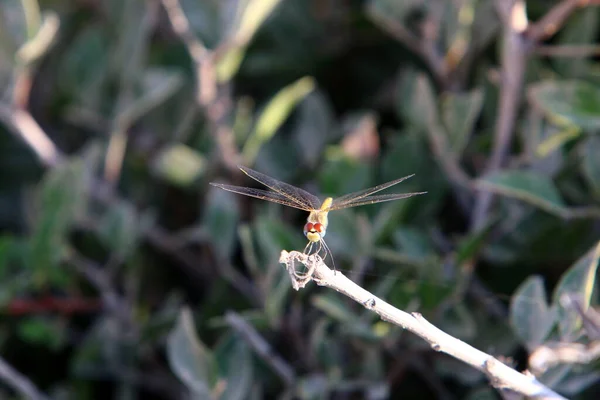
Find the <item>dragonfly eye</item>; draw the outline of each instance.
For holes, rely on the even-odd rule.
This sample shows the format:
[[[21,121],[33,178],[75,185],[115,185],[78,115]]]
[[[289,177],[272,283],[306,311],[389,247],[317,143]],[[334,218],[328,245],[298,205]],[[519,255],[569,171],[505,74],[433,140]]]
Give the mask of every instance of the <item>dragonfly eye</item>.
[[[308,232],[312,231],[315,225],[313,225],[313,224],[309,222],[310,223],[306,223],[304,227],[304,232]]]
[[[324,230],[324,226],[320,223],[315,223],[314,226],[315,231],[320,232],[318,233],[322,233]]]

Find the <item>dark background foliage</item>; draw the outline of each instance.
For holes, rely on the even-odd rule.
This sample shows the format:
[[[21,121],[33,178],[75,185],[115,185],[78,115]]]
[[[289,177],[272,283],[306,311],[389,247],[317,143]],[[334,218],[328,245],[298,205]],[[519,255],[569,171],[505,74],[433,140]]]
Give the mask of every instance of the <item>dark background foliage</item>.
[[[570,398],[597,398],[600,385],[594,349],[600,334],[593,290],[600,249],[600,150],[599,9],[593,1],[439,0],[246,0],[5,0],[0,2],[0,301],[0,375],[2,398],[126,399],[217,398],[224,399],[499,398],[483,374],[457,360],[433,351],[423,340],[379,320],[373,313],[330,290],[313,285],[296,293],[278,260],[281,249],[301,250],[306,243],[301,231],[307,213],[229,193],[208,185],[212,181],[258,187],[235,167],[242,164],[317,194],[337,196],[411,174],[395,191],[428,191],[411,199],[332,212],[327,237],[338,269],[399,309],[419,312],[441,329],[521,370],[530,369],[545,384]],[[574,364],[535,365],[535,349],[558,342],[582,345],[589,358]]]

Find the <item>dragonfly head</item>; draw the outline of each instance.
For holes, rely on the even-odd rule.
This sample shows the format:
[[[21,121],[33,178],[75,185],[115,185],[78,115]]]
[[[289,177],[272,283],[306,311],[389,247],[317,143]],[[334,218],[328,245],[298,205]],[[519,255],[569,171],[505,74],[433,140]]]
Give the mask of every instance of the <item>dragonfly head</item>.
[[[319,222],[314,223],[310,222],[307,222],[304,227],[304,233],[308,240],[312,242],[319,242],[325,235],[325,226]]]

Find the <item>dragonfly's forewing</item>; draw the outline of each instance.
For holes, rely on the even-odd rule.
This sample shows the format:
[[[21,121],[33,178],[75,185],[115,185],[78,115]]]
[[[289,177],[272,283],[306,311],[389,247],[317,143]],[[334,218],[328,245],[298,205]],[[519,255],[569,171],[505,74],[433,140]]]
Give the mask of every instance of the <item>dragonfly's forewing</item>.
[[[215,183],[210,183],[210,185],[218,187],[228,191],[276,203],[310,212],[312,209],[298,202],[293,201],[277,192],[263,190],[259,189]]]
[[[414,176],[413,174],[380,185],[359,191],[344,195],[338,198],[334,199],[332,205],[329,209],[332,210],[344,208],[347,208],[346,204],[366,197],[383,190],[386,189]]]
[[[348,200],[341,204],[334,204],[327,210],[329,211],[342,209],[364,205],[390,201],[408,198],[410,197],[427,193],[428,192],[414,192],[412,193],[388,194],[372,196],[356,198],[353,200]]]
[[[246,167],[239,166],[240,170],[253,179],[257,181],[283,196],[296,205],[295,207],[310,211],[319,209],[321,204],[319,198],[304,190],[283,182],[276,180],[276,179]]]

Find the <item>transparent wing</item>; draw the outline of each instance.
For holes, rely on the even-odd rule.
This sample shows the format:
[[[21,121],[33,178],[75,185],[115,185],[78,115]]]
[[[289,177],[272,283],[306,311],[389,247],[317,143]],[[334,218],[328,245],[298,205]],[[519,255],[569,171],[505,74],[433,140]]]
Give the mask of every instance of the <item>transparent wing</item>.
[[[319,198],[302,189],[296,187],[280,181],[246,167],[239,166],[240,170],[253,179],[273,190],[297,205],[294,207],[309,211],[319,209],[321,205]]]
[[[388,194],[357,198],[353,200],[349,200],[342,204],[334,204],[327,210],[329,211],[371,204],[390,201],[408,198],[410,197],[427,193],[428,192],[414,192],[412,193]]]
[[[210,185],[218,187],[228,191],[276,203],[295,208],[307,211],[312,211],[312,209],[306,207],[302,204],[293,201],[279,193],[275,192],[258,189],[223,184],[215,183],[210,182]]]
[[[332,210],[336,209],[347,208],[343,205],[356,200],[361,199],[388,188],[397,184],[415,175],[413,174],[380,185],[345,195],[338,198],[334,199],[332,205],[329,209]]]

